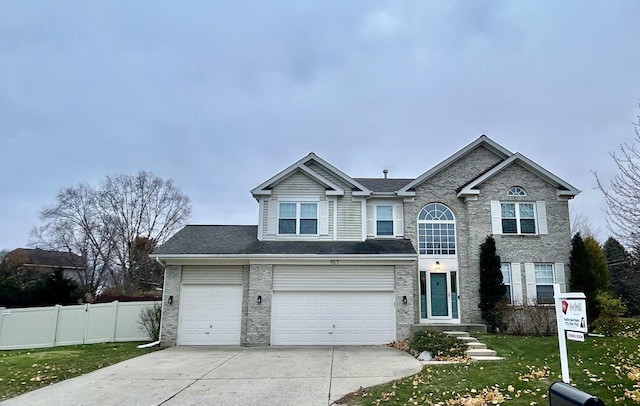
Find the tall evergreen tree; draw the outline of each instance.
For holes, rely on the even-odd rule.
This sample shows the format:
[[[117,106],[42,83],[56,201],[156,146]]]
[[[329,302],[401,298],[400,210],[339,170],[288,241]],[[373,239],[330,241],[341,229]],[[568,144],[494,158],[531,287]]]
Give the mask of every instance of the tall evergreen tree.
[[[478,306],[481,310],[482,317],[487,323],[490,331],[504,331],[505,327],[501,311],[501,306],[506,300],[506,287],[503,283],[503,278],[501,270],[501,259],[497,254],[495,240],[489,235],[480,247],[480,303]]]
[[[609,277],[606,258],[602,249],[598,241],[593,236],[589,236],[583,239],[590,263],[590,271],[595,283],[596,289],[600,292],[605,292],[609,290]]]
[[[640,292],[640,275],[634,271],[633,264],[634,262],[632,257],[618,240],[611,236],[605,243],[603,249],[609,271],[610,287],[613,293],[618,297],[624,301],[627,306],[628,314],[634,316],[640,315],[640,295],[637,294]]]
[[[588,251],[580,233],[576,233],[571,241],[572,245],[570,260],[570,290],[576,292],[582,292],[586,295],[587,315],[589,322],[593,322],[598,316],[598,306],[596,297],[598,290],[597,284],[592,274],[592,267]]]

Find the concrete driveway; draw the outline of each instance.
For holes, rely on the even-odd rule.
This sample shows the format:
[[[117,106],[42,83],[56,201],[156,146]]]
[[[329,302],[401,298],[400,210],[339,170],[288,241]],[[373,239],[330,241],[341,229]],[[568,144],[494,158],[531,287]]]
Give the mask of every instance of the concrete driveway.
[[[360,388],[376,385],[419,372],[423,365],[408,354],[392,348],[381,346],[346,347],[271,347],[257,348],[235,347],[174,347],[135,358],[4,401],[2,406],[66,405],[167,405],[327,405]]]

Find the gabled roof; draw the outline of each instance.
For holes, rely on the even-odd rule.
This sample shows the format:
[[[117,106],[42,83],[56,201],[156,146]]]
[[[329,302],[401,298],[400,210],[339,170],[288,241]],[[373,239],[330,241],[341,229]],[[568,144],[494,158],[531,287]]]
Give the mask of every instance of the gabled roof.
[[[227,257],[290,255],[407,255],[412,256],[417,255],[410,240],[400,239],[353,241],[258,241],[256,237],[257,233],[257,226],[253,225],[187,225],[150,255],[159,259],[168,258],[202,256],[223,256]]]
[[[492,151],[498,156],[505,159],[512,155],[512,152],[503,147],[485,135],[482,135],[477,139],[424,173],[414,180],[403,187],[398,192],[398,196],[412,196],[416,194],[411,190],[431,178],[457,161],[480,146],[483,146]]]
[[[41,267],[83,269],[85,268],[83,258],[71,252],[64,252],[51,250],[20,248],[18,248],[11,251],[6,254],[6,260],[17,266],[36,266]]]
[[[363,185],[371,190],[373,194],[379,193],[382,194],[393,194],[406,185],[414,180],[413,178],[408,179],[400,178],[395,179],[393,178],[353,178],[357,181]]]
[[[303,172],[325,186],[327,189],[327,195],[344,195],[344,190],[337,185],[311,169],[307,164],[310,161],[314,161],[322,166],[327,170],[346,183],[351,186],[354,195],[368,196],[372,193],[368,188],[313,153],[313,151],[306,156],[296,162],[250,191],[255,197],[258,196],[270,195],[273,187],[280,182],[299,171]]]
[[[478,186],[487,180],[499,173],[510,165],[517,164],[532,172],[546,181],[550,184],[557,188],[557,197],[571,198],[580,193],[580,190],[545,169],[520,153],[515,153],[510,157],[479,176],[461,189],[458,193],[458,197],[472,196],[479,194]]]

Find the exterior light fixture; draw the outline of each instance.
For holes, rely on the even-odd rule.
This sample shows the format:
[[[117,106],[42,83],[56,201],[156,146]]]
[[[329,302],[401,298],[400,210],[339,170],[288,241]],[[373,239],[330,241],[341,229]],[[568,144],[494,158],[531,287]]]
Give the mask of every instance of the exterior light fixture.
[[[440,262],[438,261],[436,261],[435,265],[435,269],[436,271],[440,271],[441,269]]]
[[[168,304],[172,305],[173,303],[173,295],[170,295],[168,298]]]
[[[257,299],[257,303],[260,304],[262,303],[262,299],[261,295],[258,295]]]
[[[407,296],[406,295],[402,297],[402,301],[404,305],[405,304],[406,305],[408,301],[407,298]]]

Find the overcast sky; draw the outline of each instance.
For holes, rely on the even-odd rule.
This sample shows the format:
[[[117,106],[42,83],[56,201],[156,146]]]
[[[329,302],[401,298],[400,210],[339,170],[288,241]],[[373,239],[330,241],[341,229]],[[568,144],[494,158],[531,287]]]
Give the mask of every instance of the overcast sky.
[[[158,1],[150,2],[108,1],[46,2],[20,0],[0,4],[0,250],[28,246],[30,229],[40,224],[38,213],[43,206],[52,204],[59,189],[85,182],[94,184],[107,175],[147,170],[173,181],[193,202],[192,224],[257,224],[257,205],[248,190],[312,151],[353,177],[377,177],[387,167],[390,177],[416,177],[484,133],[511,151],[520,152],[583,191],[571,202],[572,210],[588,217],[603,239],[608,235],[604,221],[604,204],[591,170],[609,180],[617,171],[608,153],[634,138],[632,122],[638,119],[640,95],[640,1],[342,1]]]

